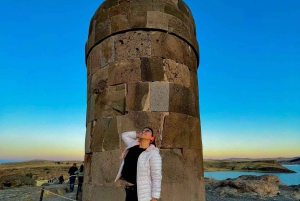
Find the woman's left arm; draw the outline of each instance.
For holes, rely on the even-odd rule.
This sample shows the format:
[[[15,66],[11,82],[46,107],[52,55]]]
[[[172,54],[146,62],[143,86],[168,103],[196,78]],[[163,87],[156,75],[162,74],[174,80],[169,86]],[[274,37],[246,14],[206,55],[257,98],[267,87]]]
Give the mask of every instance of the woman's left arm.
[[[151,188],[152,200],[158,199],[160,198],[161,188],[162,172],[161,174],[162,164],[162,160],[160,155],[158,151],[155,151],[151,157],[149,162],[150,164],[150,170],[152,186]]]

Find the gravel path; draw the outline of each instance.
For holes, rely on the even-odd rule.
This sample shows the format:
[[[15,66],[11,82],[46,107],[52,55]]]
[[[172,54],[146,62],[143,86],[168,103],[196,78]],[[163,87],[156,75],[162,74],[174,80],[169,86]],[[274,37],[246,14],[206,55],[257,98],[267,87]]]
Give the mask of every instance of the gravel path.
[[[0,201],[40,201],[41,187],[22,187],[24,188],[20,188],[8,189],[0,190]],[[47,196],[43,197],[43,201],[67,201],[69,200],[58,196],[53,195],[51,196]],[[76,198],[77,186],[76,185],[73,192],[68,192],[61,196],[66,197],[72,200],[76,200]],[[57,188],[55,187],[63,188],[68,186],[63,184],[62,185],[48,186],[45,187],[45,191],[46,190],[50,188]]]
[[[38,201],[40,197],[41,187],[25,187],[23,188],[19,188],[0,190],[0,201]],[[255,198],[245,195],[244,195],[239,198],[230,198],[226,197],[226,198],[215,195],[213,191],[207,190],[206,193],[206,201],[300,201],[296,199],[288,199],[280,196],[276,196],[272,198]],[[52,195],[54,196],[48,196],[43,198],[43,201],[68,201],[68,199],[66,199],[56,196]],[[77,186],[75,186],[75,188],[73,192],[69,192],[63,195],[65,197],[75,200],[76,198]],[[46,186],[45,189],[47,189],[55,187],[56,186]],[[68,186],[63,184],[65,188],[66,187]],[[58,186],[62,188],[62,185]]]

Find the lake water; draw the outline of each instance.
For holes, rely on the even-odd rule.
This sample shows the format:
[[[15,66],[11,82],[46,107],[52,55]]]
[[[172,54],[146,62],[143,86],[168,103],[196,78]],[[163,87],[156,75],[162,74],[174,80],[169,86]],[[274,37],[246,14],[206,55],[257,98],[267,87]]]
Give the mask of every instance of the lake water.
[[[296,185],[300,184],[300,165],[282,165],[285,167],[291,170],[293,170],[297,172],[298,173],[271,173],[251,172],[234,172],[228,171],[208,172],[204,172],[204,176],[208,178],[213,178],[219,180],[223,180],[229,178],[236,178],[242,175],[253,175],[260,176],[266,174],[271,175],[275,175],[279,177],[284,184],[289,185]]]
[[[15,162],[19,162],[22,160],[8,159],[0,159],[0,164],[4,163]]]

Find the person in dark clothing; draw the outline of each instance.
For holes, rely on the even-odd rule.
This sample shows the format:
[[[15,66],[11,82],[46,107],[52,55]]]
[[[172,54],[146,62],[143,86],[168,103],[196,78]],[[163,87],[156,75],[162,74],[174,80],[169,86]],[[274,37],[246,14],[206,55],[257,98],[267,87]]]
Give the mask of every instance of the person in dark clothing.
[[[58,179],[59,180],[59,184],[62,184],[64,181],[63,175],[62,173]]]
[[[69,177],[69,182],[70,188],[69,186],[71,193],[74,189],[74,186],[76,178],[76,174],[75,173],[78,169],[76,165],[76,164],[75,162],[71,168],[70,168],[68,172],[70,176]]]
[[[84,174],[84,165],[82,164],[79,169],[79,170],[76,171],[75,174],[78,175],[78,190],[81,191],[82,191],[83,178]]]

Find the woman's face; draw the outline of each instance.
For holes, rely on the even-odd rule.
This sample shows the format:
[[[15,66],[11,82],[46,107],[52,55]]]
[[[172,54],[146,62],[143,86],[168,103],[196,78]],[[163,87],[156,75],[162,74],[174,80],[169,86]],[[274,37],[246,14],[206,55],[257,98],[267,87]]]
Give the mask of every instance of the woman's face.
[[[152,132],[151,131],[149,128],[145,128],[143,129],[142,129],[140,134],[140,138],[145,139],[149,139],[150,140],[152,136]]]

